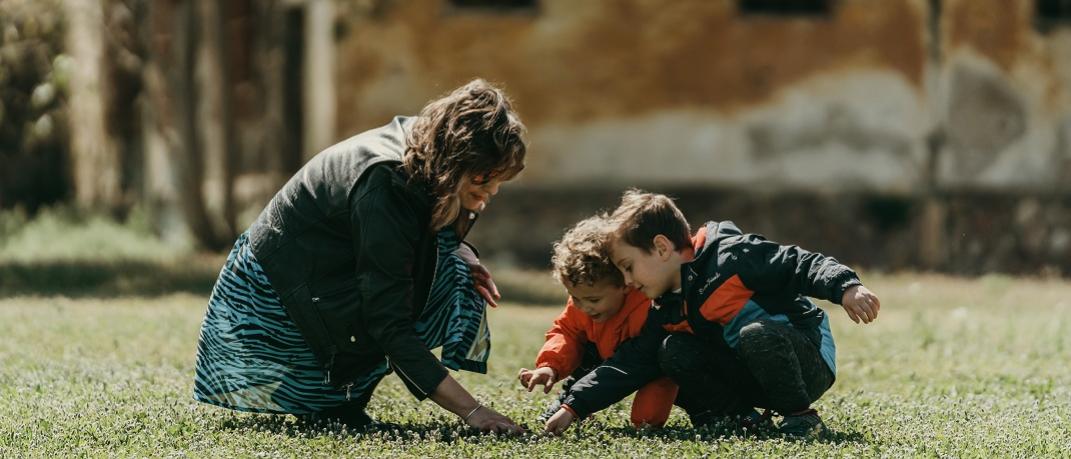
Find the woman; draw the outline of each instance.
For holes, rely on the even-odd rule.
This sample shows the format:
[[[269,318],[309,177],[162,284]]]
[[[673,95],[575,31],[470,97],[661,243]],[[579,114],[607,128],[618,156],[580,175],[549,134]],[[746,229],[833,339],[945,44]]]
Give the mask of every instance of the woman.
[[[390,124],[360,134],[322,151],[295,174],[236,243],[216,283],[202,327],[196,364],[195,399],[241,411],[295,414],[306,418],[336,420],[358,429],[373,422],[364,411],[378,382],[393,370],[417,399],[428,398],[482,431],[521,432],[512,420],[479,403],[448,373],[447,368],[484,372],[489,348],[483,301],[493,304],[497,293],[489,273],[480,265],[470,246],[459,243],[501,184],[521,171],[526,150],[523,126],[502,91],[478,79],[427,105],[417,118],[396,117]],[[443,346],[441,362],[429,349]]]

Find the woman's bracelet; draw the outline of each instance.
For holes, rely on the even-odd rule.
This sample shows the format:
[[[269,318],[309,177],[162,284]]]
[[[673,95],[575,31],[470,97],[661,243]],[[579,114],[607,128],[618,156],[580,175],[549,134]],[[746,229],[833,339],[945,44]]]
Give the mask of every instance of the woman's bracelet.
[[[468,423],[469,419],[481,408],[483,408],[483,405],[478,403],[476,407],[470,411],[467,415],[463,417],[463,421],[464,423]]]

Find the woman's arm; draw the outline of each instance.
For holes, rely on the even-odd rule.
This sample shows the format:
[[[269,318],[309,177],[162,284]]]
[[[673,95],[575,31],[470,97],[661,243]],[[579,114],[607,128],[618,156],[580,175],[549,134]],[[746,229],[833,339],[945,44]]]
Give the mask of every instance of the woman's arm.
[[[524,429],[517,425],[507,417],[500,414],[492,409],[481,404],[453,378],[448,375],[439,385],[430,397],[435,403],[458,416],[468,425],[486,432],[507,433],[523,433]]]
[[[416,247],[423,227],[412,206],[388,181],[374,174],[390,173],[384,170],[369,171],[370,188],[355,198],[351,212],[356,258],[356,269],[361,296],[361,324],[385,353],[392,367],[412,394],[421,400],[431,395],[447,375],[447,371],[418,336],[412,319],[414,283],[412,270],[417,258]]]

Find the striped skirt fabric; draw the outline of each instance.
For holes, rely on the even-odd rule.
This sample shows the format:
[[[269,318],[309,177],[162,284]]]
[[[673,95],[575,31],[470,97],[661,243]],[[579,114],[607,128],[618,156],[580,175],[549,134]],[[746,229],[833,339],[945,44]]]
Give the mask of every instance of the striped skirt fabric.
[[[337,389],[325,383],[325,373],[289,316],[248,245],[247,236],[243,234],[234,245],[214,287],[200,333],[195,368],[194,398],[199,401],[240,411],[271,413],[308,414],[345,404],[349,400],[367,399],[388,370],[387,362],[359,377],[345,389]],[[474,288],[468,266],[455,252],[460,242],[452,230],[446,229],[437,234],[439,250],[434,278],[428,302],[413,327],[430,350],[442,346],[441,360],[447,368],[485,373],[490,350],[490,335],[486,319],[486,304]]]

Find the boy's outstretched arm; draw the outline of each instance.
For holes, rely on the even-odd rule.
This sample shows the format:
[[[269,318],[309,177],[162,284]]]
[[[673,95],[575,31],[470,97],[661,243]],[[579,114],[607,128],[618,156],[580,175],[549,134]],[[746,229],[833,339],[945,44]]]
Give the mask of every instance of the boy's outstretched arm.
[[[880,301],[870,290],[863,286],[857,274],[850,268],[840,263],[835,259],[816,252],[811,252],[794,245],[784,246],[755,235],[745,235],[740,243],[732,248],[741,264],[738,269],[742,280],[751,290],[786,290],[808,296],[827,300],[842,306],[853,321],[868,323],[876,319],[880,308]]]
[[[658,348],[666,332],[649,316],[641,333],[618,346],[613,356],[572,385],[569,394],[563,402],[563,406],[547,423],[545,427],[546,433],[558,435],[564,432],[573,421],[582,419],[613,404],[662,375],[658,362]]]
[[[518,374],[518,378],[522,386],[531,392],[535,386],[540,384],[544,386],[544,393],[549,393],[556,382],[573,372],[581,364],[582,352],[580,338],[583,332],[579,327],[582,313],[573,304],[573,300],[569,299],[565,309],[555,320],[552,326],[545,335],[546,340],[537,356],[534,369],[521,368]]]

